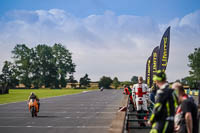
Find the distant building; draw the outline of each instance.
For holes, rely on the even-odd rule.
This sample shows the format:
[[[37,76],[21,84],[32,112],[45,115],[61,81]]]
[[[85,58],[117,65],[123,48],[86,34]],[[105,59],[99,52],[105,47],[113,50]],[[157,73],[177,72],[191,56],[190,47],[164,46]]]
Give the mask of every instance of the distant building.
[[[68,83],[66,86],[66,88],[80,88],[80,83]],[[97,88],[99,83],[97,82],[90,82],[89,86],[90,84],[90,88]]]
[[[73,88],[80,88],[80,83],[67,83],[66,87],[64,87],[68,89]],[[98,86],[99,82],[90,82],[89,86],[90,84],[90,88],[98,88]],[[16,89],[25,89],[26,88],[24,84],[18,84],[20,85],[16,86]],[[31,87],[32,88],[34,88],[33,84]],[[45,88],[45,86],[40,87],[43,88]]]

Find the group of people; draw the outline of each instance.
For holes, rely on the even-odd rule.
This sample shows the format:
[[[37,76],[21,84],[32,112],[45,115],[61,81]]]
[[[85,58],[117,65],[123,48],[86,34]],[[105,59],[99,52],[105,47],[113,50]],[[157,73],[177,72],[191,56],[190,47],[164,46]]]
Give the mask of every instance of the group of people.
[[[180,133],[198,133],[198,126],[197,106],[195,103],[194,99],[186,94],[182,84],[177,82],[175,83],[170,87],[170,85],[168,84],[165,72],[159,70],[154,76],[153,79],[154,82],[153,89],[148,87],[147,85],[143,83],[143,79],[142,77],[138,77],[138,83],[136,84],[131,88],[129,86],[125,86],[124,93],[130,96],[130,103],[133,104],[138,114],[141,113],[148,113],[148,106],[152,101],[154,102],[154,106],[152,112],[152,113],[149,119],[148,124],[152,126],[150,133],[171,133],[175,132]],[[39,98],[33,93],[32,92],[28,100],[28,101],[32,99],[36,99],[39,107],[40,107],[39,100]],[[140,122],[140,126],[145,126],[144,122]],[[138,118],[141,119],[140,115]]]
[[[150,105],[148,101],[152,101],[154,102],[154,106],[152,112],[152,113],[149,119],[148,124],[152,126],[150,133],[171,133],[175,132],[180,133],[198,133],[198,126],[197,106],[194,101],[194,99],[186,94],[182,84],[177,82],[175,83],[170,87],[170,85],[168,84],[165,72],[159,70],[154,76],[153,79],[154,83],[153,90],[143,83],[143,79],[142,77],[138,77],[138,84],[133,85],[133,87],[131,90],[129,89],[130,96],[133,103],[138,113],[142,112],[140,111],[148,112],[148,105]]]

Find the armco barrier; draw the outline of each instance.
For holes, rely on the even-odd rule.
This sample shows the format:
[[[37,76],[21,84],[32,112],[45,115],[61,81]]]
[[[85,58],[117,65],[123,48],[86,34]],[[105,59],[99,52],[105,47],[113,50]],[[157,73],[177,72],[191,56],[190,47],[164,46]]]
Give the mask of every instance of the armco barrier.
[[[117,112],[115,117],[111,124],[109,131],[109,133],[123,133],[124,129],[125,122],[126,112],[127,111],[120,111],[122,112]],[[121,102],[120,106],[123,107],[127,107],[128,103],[128,95],[124,95],[123,100]]]

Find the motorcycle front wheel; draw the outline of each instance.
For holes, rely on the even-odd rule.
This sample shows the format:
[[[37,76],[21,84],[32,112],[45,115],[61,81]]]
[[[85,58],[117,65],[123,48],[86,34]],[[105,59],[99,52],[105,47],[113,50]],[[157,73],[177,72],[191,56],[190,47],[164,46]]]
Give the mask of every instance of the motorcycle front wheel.
[[[36,116],[35,115],[35,107],[32,107],[31,110],[32,117]]]

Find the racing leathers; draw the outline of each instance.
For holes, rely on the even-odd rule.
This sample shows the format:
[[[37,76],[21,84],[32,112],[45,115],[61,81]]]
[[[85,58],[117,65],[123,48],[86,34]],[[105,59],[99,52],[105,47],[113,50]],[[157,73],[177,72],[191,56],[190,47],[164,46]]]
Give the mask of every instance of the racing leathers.
[[[40,105],[39,98],[37,96],[37,94],[36,96],[33,92],[29,97],[28,99],[28,103],[31,99],[36,99],[38,106],[38,111],[39,113]]]
[[[141,83],[137,83],[139,84],[136,84],[133,86],[132,93],[134,101],[136,104],[137,111],[143,110],[144,111],[148,111],[147,106],[147,100],[149,96],[148,97],[149,90],[146,84]]]
[[[125,88],[123,93],[127,95],[129,95],[130,101],[130,103],[134,105],[132,94],[132,90],[128,87]]]
[[[155,99],[155,103],[152,114],[150,118],[150,122],[152,123],[152,128],[150,132],[151,133],[172,133],[174,129],[174,120],[175,110],[178,105],[177,101],[177,97],[174,91],[174,90],[171,89],[167,83],[165,83],[157,92]]]

